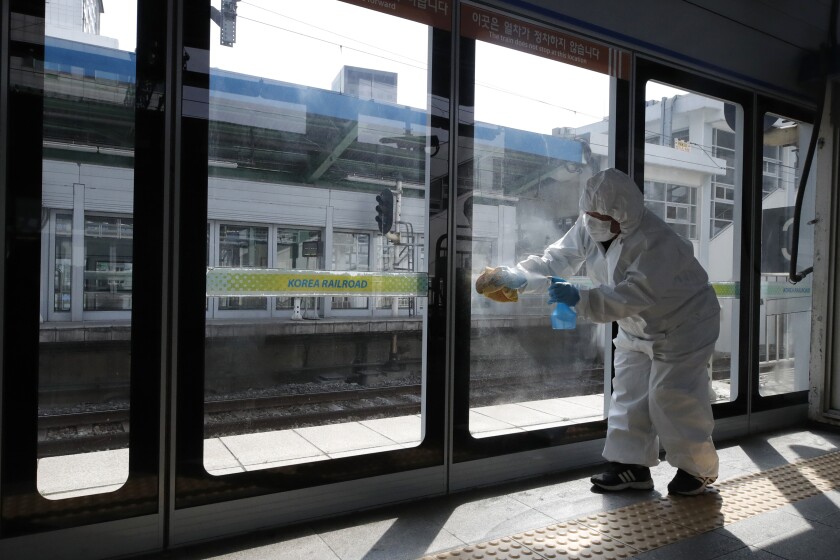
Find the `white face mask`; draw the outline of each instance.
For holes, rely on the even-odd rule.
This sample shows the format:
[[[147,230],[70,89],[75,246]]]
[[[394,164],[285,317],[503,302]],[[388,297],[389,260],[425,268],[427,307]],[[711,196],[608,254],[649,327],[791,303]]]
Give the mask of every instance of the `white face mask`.
[[[584,225],[590,236],[594,241],[601,242],[605,242],[611,240],[616,237],[617,234],[611,232],[611,221],[601,221],[587,214],[584,217]]]

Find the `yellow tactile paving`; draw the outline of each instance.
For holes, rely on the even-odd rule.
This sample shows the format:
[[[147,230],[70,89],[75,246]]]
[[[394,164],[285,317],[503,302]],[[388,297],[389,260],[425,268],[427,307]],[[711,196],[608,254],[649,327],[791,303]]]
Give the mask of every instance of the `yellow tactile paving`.
[[[519,559],[529,559],[540,560],[544,558],[511,537],[504,537],[468,546],[455,550],[425,557],[431,560],[447,560],[451,559],[466,560]]]
[[[631,557],[640,551],[627,545],[576,521],[569,521],[517,534],[513,538],[535,552],[540,559],[608,559],[612,560]]]
[[[670,496],[576,519],[457,549],[426,556],[420,560],[452,560],[495,559],[499,560],[529,558],[536,560],[566,559],[571,560],[622,559],[727,525],[833,489],[840,488],[840,452],[832,452],[813,459],[808,459],[719,483],[702,495],[692,497]]]
[[[672,543],[687,537],[699,534],[683,526],[672,523],[643,508],[636,508],[632,506],[613,511],[588,516],[577,521],[600,533],[641,551],[646,551]]]
[[[680,499],[663,498],[653,502],[657,507],[652,513],[669,520],[674,523],[685,527],[699,534],[719,528],[726,524],[742,519],[736,509],[731,512],[724,511],[723,502],[723,497],[716,489],[712,489],[704,494],[695,497]]]

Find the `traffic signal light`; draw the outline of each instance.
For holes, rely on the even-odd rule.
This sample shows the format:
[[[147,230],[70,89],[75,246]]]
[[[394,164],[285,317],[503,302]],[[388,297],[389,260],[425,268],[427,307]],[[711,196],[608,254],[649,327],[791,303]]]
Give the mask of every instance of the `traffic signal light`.
[[[388,188],[384,188],[376,197],[377,204],[376,209],[377,214],[376,219],[380,233],[385,234],[389,232],[393,224],[393,205],[394,199],[393,194]]]

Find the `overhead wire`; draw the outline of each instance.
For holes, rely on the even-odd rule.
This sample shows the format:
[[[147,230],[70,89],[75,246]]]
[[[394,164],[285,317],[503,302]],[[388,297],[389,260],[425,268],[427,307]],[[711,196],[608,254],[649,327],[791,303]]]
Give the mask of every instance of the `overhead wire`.
[[[313,24],[243,0],[240,3],[295,22],[377,50],[378,52],[372,52],[320,37],[245,16],[238,14],[238,18],[299,35],[322,42],[380,58],[422,70],[426,70],[427,66],[423,61],[386,49],[379,45],[371,44],[326,28],[317,26]],[[475,85],[499,92],[516,96],[521,99],[525,99],[580,116],[590,117],[597,120],[603,119],[603,115],[597,115],[564,106],[542,99],[506,89],[481,81],[475,81]],[[383,56],[379,52],[384,52],[407,59],[410,63]]]
[[[238,14],[238,19],[246,20],[279,30],[284,31],[320,41],[340,47],[377,57],[397,63],[423,70],[426,70],[427,67],[423,65],[413,64],[384,56],[380,54],[376,54],[341,43],[310,35],[302,32],[246,17]],[[414,61],[413,59],[408,59]]]

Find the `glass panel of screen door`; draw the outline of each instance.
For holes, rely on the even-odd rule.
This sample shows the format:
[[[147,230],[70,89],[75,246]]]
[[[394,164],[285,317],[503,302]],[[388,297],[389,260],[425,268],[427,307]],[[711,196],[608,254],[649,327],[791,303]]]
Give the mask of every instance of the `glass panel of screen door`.
[[[428,226],[428,156],[433,152],[429,130],[429,25],[336,0],[294,2],[256,0],[238,3],[236,35],[220,34],[220,27],[211,21],[208,266],[219,289],[207,298],[204,468],[217,475],[417,446],[421,442],[426,304],[424,233]],[[299,53],[295,56],[266,57],[266,53]]]
[[[461,107],[474,115],[474,136],[461,142],[464,147],[472,146],[472,160],[461,168],[461,186],[471,188],[471,218],[461,233],[469,238],[468,251],[459,251],[459,266],[470,271],[472,286],[485,267],[511,266],[533,254],[538,254],[569,231],[579,214],[579,198],[586,180],[599,170],[609,167],[611,76],[517,50],[482,40],[479,29],[473,32],[480,37],[475,43],[474,107]],[[604,417],[605,326],[578,319],[575,330],[552,330],[547,295],[521,295],[516,303],[498,303],[472,291],[469,370],[469,431],[477,438],[599,420]],[[587,285],[584,269],[567,280]]]
[[[801,166],[805,158],[813,129],[811,124],[767,113],[764,120],[762,186],[761,302],[759,322],[759,395],[767,396],[805,390],[809,389],[809,371],[812,295],[811,275],[794,285],[789,282],[793,214],[801,173]],[[813,266],[814,244],[815,184],[816,154],[804,193],[798,247],[797,272]]]
[[[80,11],[81,17],[68,19],[61,3],[46,3],[44,81],[42,238],[38,425],[39,429],[37,485],[40,493],[51,500],[112,491],[124,485],[129,473],[129,416],[134,228],[134,125],[136,1],[109,3],[107,14],[96,9]]]

